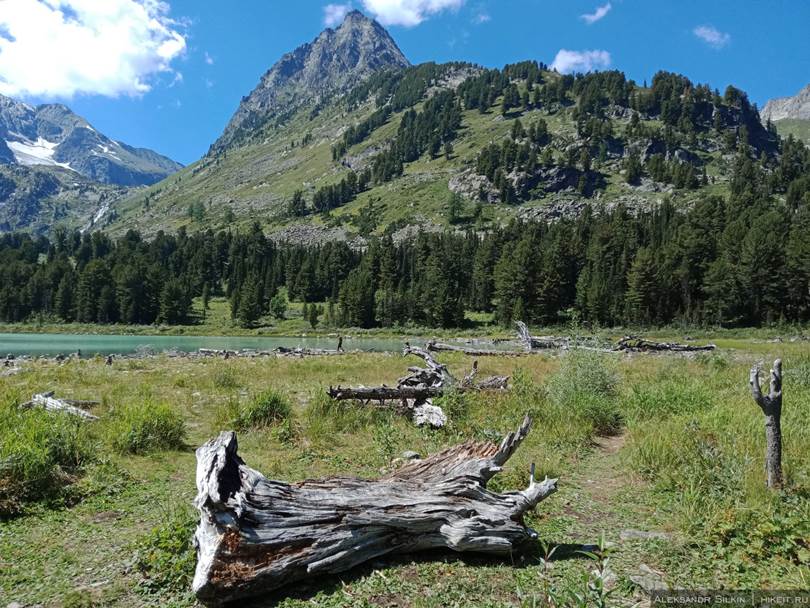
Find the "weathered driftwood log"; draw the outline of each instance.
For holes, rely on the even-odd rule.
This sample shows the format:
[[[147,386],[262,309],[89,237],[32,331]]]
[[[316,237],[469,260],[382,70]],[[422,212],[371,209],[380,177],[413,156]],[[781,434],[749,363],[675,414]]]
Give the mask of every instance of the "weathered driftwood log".
[[[274,352],[280,355],[287,356],[297,356],[301,357],[308,356],[333,356],[346,354],[346,351],[341,348],[340,350],[318,349],[295,347],[297,348],[277,347]]]
[[[378,387],[330,387],[328,393],[333,400],[356,400],[368,402],[379,401],[425,400],[442,395],[444,391],[441,387],[411,386],[388,387],[383,385]]]
[[[31,408],[40,407],[48,411],[68,413],[74,415],[90,420],[97,420],[98,417],[80,408],[98,405],[97,401],[72,400],[68,399],[58,399],[53,397],[54,393],[52,390],[48,392],[34,395],[31,400],[20,405],[21,408]]]
[[[447,390],[442,387],[414,386],[407,386],[389,387],[384,385],[376,387],[329,387],[328,394],[333,400],[355,400],[367,402],[379,402],[408,400],[425,401],[443,395]],[[487,390],[505,390],[508,386],[508,377],[502,376],[493,376],[485,379],[480,382],[467,385],[461,384],[454,388],[460,392]],[[406,410],[410,406],[405,406]]]
[[[508,381],[509,377],[505,376],[492,376],[472,385],[473,390],[483,391],[504,390],[508,387]]]
[[[616,350],[645,352],[656,351],[685,352],[689,352],[710,351],[715,349],[716,345],[712,344],[704,345],[691,345],[675,343],[656,342],[633,336],[626,336],[617,342]]]
[[[766,438],[765,467],[767,488],[780,488],[783,483],[783,478],[781,461],[782,451],[781,417],[782,401],[782,377],[781,360],[777,359],[770,372],[770,390],[768,395],[763,395],[760,387],[759,376],[760,368],[759,364],[752,367],[749,377],[749,382],[753,398],[765,416],[765,432]]]
[[[491,349],[477,349],[429,341],[426,346],[428,351],[435,352],[460,352],[466,355],[475,357],[486,356],[523,356],[530,353],[523,351],[503,350]]]
[[[258,595],[302,579],[343,572],[376,557],[442,548],[507,556],[534,542],[538,534],[525,526],[523,515],[556,490],[557,479],[533,480],[533,474],[526,490],[497,494],[485,488],[487,483],[503,466],[526,436],[532,423],[527,416],[517,431],[506,436],[499,446],[486,442],[468,442],[407,465],[379,479],[335,478],[288,483],[268,479],[246,465],[237,453],[237,440],[234,432],[224,432],[197,450],[197,495],[195,503],[201,515],[195,536],[198,557],[193,588],[199,600],[211,606]]]
[[[426,383],[430,386],[448,386],[456,384],[455,378],[450,374],[446,366],[436,361],[428,350],[412,346],[407,342],[402,355],[414,355],[422,358],[427,366],[427,369],[417,368],[409,368],[413,373],[399,380],[399,386],[419,386]]]
[[[408,368],[410,374],[398,380],[396,388],[387,386],[346,388],[342,387],[330,387],[328,393],[331,398],[337,400],[358,400],[368,405],[374,402],[380,407],[394,407],[399,413],[409,415],[418,426],[426,424],[435,427],[445,426],[447,419],[441,408],[433,405],[432,399],[441,395],[450,389],[462,391],[507,389],[508,377],[498,376],[487,378],[478,383],[473,382],[478,372],[477,360],[473,362],[473,367],[470,373],[460,382],[448,371],[446,366],[436,361],[428,350],[411,346],[407,342],[403,354],[420,356],[428,367],[422,368],[413,366]]]
[[[236,351],[225,349],[219,349],[199,348],[198,351],[199,355],[204,356],[212,356],[229,358],[238,355]]]

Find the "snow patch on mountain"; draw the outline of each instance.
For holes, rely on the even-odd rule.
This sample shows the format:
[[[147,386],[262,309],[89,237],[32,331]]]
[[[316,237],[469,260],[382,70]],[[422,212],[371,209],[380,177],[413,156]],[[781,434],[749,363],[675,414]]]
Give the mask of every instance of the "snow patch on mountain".
[[[110,156],[118,160],[121,160],[117,153],[105,144],[101,143],[97,144],[97,146],[101,151],[102,154]],[[91,152],[94,154],[100,154],[95,150]]]
[[[53,159],[54,151],[58,144],[39,137],[35,142],[23,137],[22,141],[6,140],[6,144],[12,151],[17,162],[22,165],[29,166],[37,165],[60,166],[65,168],[72,169],[68,163],[60,163]]]

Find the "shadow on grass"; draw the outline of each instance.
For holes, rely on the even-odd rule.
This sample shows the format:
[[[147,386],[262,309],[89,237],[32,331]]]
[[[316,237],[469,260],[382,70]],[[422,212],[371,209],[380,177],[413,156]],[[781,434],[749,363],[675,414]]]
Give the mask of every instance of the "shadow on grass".
[[[321,576],[316,580],[308,580],[297,582],[249,600],[238,600],[225,605],[229,608],[241,607],[248,608],[273,608],[288,599],[310,601],[320,593],[329,594],[340,591],[346,584],[350,584],[371,575],[375,571],[383,569],[403,570],[406,575],[418,565],[435,563],[456,564],[472,567],[505,567],[524,568],[538,565],[544,554],[539,542],[529,550],[509,557],[502,557],[471,553],[458,553],[448,549],[440,549],[400,555],[394,555],[378,558],[356,567],[345,573]],[[582,553],[599,551],[597,545],[566,543],[551,544],[549,548],[555,548],[550,561],[561,561],[575,559],[590,559]]]

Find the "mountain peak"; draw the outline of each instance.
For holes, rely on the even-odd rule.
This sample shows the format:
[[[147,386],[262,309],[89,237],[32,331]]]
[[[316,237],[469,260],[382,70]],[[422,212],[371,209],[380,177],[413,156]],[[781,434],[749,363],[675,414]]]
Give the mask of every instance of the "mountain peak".
[[[344,19],[344,23],[349,23],[367,21],[373,21],[369,18],[363,13],[357,9],[353,9],[347,13]]]
[[[219,150],[244,140],[268,119],[334,92],[346,91],[379,70],[391,68],[403,68],[411,65],[388,32],[378,23],[356,9],[347,14],[342,24],[336,29],[327,28],[315,39],[286,54],[264,74],[256,88],[243,100],[221,136],[211,148]]]

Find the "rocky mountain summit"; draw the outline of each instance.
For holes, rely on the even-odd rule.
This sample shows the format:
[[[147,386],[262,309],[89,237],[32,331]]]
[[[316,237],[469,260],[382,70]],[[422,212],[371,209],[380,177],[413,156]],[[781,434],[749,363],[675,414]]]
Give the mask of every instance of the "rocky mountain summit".
[[[30,167],[35,166],[58,167],[71,170],[92,181],[122,186],[136,186],[153,184],[182,168],[180,164],[151,150],[132,147],[109,138],[95,130],[86,120],[61,104],[47,104],[34,106],[0,95],[0,164],[14,164]]]
[[[810,85],[807,85],[794,96],[773,99],[767,102],[761,113],[763,121],[769,120],[775,122],[782,120],[789,119],[810,120]]]
[[[375,21],[355,10],[347,14],[343,23],[337,29],[327,28],[314,40],[286,54],[264,74],[255,89],[243,99],[220,138],[213,144],[212,149],[220,150],[241,142],[271,117],[282,115],[288,115],[303,105],[319,99],[329,94],[348,90],[377,71],[388,68],[402,68],[411,65],[388,32]]]

